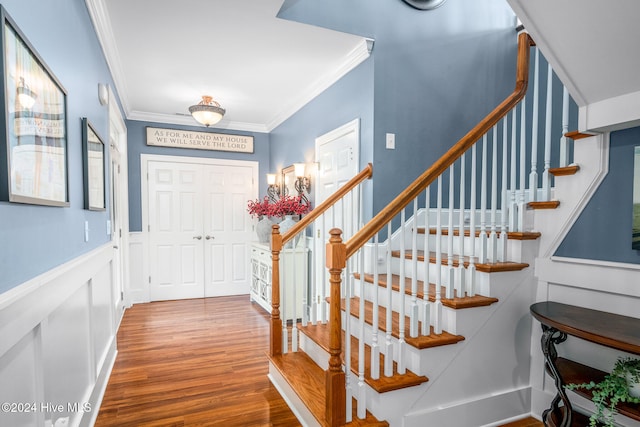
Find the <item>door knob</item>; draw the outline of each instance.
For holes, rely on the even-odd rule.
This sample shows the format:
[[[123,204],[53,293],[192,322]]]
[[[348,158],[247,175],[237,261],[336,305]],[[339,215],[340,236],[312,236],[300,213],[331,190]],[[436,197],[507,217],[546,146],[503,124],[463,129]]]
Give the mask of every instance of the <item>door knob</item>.
[[[201,240],[202,238],[202,236],[194,236],[193,239]]]
[[[215,238],[212,236],[207,235],[205,238],[207,239],[205,240],[211,240]]]

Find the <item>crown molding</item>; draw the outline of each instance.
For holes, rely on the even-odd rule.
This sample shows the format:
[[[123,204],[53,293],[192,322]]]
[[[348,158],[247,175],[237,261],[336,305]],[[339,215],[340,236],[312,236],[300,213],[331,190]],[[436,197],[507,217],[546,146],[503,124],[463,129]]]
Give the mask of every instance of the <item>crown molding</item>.
[[[86,5],[92,21],[100,44],[115,85],[118,96],[126,117],[129,118],[130,104],[127,97],[127,87],[117,48],[114,41],[115,39],[104,0],[85,0]]]

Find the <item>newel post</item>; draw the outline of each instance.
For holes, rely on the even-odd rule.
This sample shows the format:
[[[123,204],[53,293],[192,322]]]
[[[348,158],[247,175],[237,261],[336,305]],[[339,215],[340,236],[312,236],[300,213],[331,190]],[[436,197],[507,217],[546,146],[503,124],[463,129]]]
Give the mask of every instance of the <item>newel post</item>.
[[[282,323],[280,317],[280,288],[279,255],[282,248],[282,236],[279,232],[279,225],[275,224],[272,226],[271,243],[272,263],[271,298],[272,310],[271,310],[270,333],[270,356],[282,355]]]
[[[341,238],[341,230],[335,228],[329,231],[331,236],[326,246],[326,265],[330,274],[330,307],[329,311],[330,333],[329,354],[330,352],[329,366],[326,372],[326,407],[325,418],[330,426],[341,426],[345,424],[346,418],[346,402],[345,373],[343,372],[341,355],[342,349],[341,306],[341,278],[342,272],[346,265],[346,247]]]

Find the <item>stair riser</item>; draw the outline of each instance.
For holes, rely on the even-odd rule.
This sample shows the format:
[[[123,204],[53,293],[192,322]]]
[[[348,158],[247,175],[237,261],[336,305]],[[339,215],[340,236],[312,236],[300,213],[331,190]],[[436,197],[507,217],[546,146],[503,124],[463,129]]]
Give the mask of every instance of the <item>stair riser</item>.
[[[464,271],[463,275],[468,278],[464,280],[468,283],[469,272],[468,268],[453,267],[453,269],[446,265],[441,265],[441,286],[447,286],[453,277],[454,288],[458,289],[459,285],[461,270]],[[476,271],[476,287],[475,294],[490,296],[490,279],[491,273],[488,273]],[[435,263],[429,263],[429,283],[436,283],[437,279],[438,267]],[[424,262],[418,261],[416,265],[417,280],[425,281],[425,271]],[[411,277],[414,270],[413,260],[404,260],[405,277]],[[400,266],[402,262],[399,258],[392,258],[391,273],[400,274]]]
[[[464,256],[474,256],[478,257],[481,252],[481,248],[483,244],[480,237],[473,238],[466,236],[462,239],[458,236],[454,235],[452,241],[452,253],[456,256],[460,255],[462,245],[464,245]],[[496,252],[499,259],[504,260],[501,238],[501,233],[496,234]],[[437,235],[429,235],[428,242],[428,249],[431,253],[436,251]],[[444,235],[441,238],[441,253],[447,254],[450,242],[448,236]],[[507,250],[506,259],[512,261],[514,247],[513,240],[507,240]],[[421,239],[419,234],[416,244],[418,249],[425,250],[425,243],[423,238]],[[487,254],[493,254],[493,246],[492,241],[487,235]]]

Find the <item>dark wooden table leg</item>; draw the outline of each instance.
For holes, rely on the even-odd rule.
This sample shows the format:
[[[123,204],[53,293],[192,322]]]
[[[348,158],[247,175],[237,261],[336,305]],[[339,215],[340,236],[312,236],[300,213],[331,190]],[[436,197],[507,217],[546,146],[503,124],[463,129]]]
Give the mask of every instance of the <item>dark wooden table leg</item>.
[[[572,422],[572,409],[571,404],[566,394],[564,387],[564,383],[559,373],[555,364],[557,353],[555,346],[567,340],[567,334],[559,331],[554,328],[542,325],[543,334],[541,340],[542,349],[545,359],[545,363],[548,371],[554,379],[557,393],[552,402],[550,408],[543,412],[542,417],[544,423],[548,426],[547,419],[553,412],[563,412],[563,416],[562,421],[559,427],[570,427]],[[557,411],[561,400],[564,406],[564,411]]]

